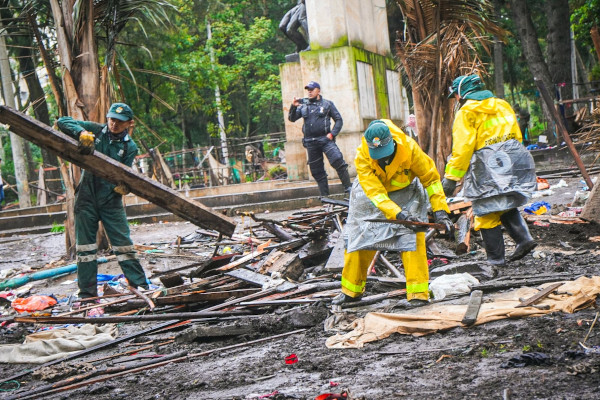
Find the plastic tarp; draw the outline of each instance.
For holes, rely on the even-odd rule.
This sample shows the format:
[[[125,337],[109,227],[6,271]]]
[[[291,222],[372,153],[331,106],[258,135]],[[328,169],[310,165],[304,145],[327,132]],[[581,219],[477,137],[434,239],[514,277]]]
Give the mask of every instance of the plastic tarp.
[[[344,230],[344,236],[347,252],[351,252],[359,250],[410,251],[416,251],[416,236],[414,232],[405,226],[400,225],[365,221],[369,219],[385,219],[385,215],[372,202],[366,195],[357,179],[355,180],[351,191],[348,218]],[[427,222],[427,212],[429,205],[429,200],[426,192],[419,180],[415,178],[407,188],[387,193],[390,199],[400,206],[408,215],[416,217],[419,221]]]
[[[478,216],[519,207],[527,203],[533,193],[537,188],[537,182],[533,157],[519,141],[513,139],[508,141],[487,146],[475,152],[472,157],[470,166],[464,178],[464,196],[472,202],[474,214]]]
[[[41,364],[68,356],[72,353],[84,350],[91,347],[113,340],[118,336],[118,330],[115,325],[98,326],[90,324],[86,324],[80,327],[72,326],[64,328],[48,330],[35,333],[27,336],[23,344],[18,344],[0,345],[0,363],[22,363]]]
[[[461,322],[469,305],[463,305],[433,305],[420,308],[409,313],[396,314],[375,312],[369,313],[363,318],[355,320],[351,326],[352,331],[344,334],[339,334],[329,337],[326,342],[327,348],[362,348],[365,343],[383,339],[394,333],[417,336],[422,336],[464,325]],[[559,311],[570,313],[593,305],[597,296],[600,292],[600,276],[589,277],[582,277],[574,281],[567,281],[556,290],[562,294],[552,294],[537,302],[536,305],[548,305],[550,309],[542,310],[531,306],[515,308],[521,302],[518,298],[528,298],[540,292],[535,288],[525,287],[496,296],[493,302],[485,302],[481,306],[475,325],[503,319],[540,316]],[[552,285],[549,283],[542,286]]]

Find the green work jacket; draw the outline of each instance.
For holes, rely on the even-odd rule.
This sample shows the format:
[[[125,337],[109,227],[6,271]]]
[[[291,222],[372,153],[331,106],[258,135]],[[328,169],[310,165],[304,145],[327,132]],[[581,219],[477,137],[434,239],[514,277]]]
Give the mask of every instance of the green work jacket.
[[[128,134],[121,139],[117,140],[111,140],[107,125],[94,122],[76,120],[71,117],[60,117],[57,122],[59,129],[66,134],[78,140],[80,132],[87,131],[95,134],[95,150],[105,155],[130,167],[132,166],[134,159],[138,152],[138,147]],[[83,170],[80,182],[77,189],[77,201],[85,200],[92,201],[97,204],[104,204],[114,200],[120,202],[122,196],[113,191],[116,185],[96,176],[88,171]]]

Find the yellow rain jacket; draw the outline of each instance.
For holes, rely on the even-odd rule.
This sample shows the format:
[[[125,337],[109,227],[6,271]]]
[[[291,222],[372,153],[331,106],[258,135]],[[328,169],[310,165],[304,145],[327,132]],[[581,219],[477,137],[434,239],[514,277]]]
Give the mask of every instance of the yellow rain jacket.
[[[384,170],[379,166],[378,162],[370,157],[368,147],[364,136],[358,149],[355,161],[358,179],[367,197],[383,212],[387,219],[395,219],[397,214],[401,211],[401,207],[389,198],[388,193],[406,188],[417,176],[428,193],[433,212],[441,210],[449,212],[438,172],[432,159],[424,153],[414,140],[405,135],[403,131],[389,120],[383,120],[389,128],[393,138],[397,145],[396,152],[390,165]]]
[[[445,178],[456,181],[461,180],[468,170],[473,153],[482,148],[493,144],[515,139],[522,142],[522,135],[514,111],[506,101],[493,97],[483,100],[468,100],[459,110],[456,115],[452,131],[453,139],[452,156],[445,169]]]

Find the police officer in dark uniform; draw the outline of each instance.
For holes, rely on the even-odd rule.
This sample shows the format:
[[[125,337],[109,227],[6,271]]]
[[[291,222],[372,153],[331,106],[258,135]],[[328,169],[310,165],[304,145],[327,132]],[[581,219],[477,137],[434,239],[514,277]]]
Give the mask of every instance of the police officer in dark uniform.
[[[327,174],[324,167],[323,154],[327,156],[329,163],[337,172],[346,192],[350,192],[351,184],[347,164],[344,160],[341,152],[335,142],[335,138],[341,130],[343,123],[342,117],[332,101],[324,99],[320,94],[320,84],[311,80],[305,87],[308,92],[308,98],[300,99],[295,97],[290,108],[288,118],[292,123],[301,118],[304,118],[303,131],[304,135],[303,144],[308,154],[308,162],[311,174],[317,183],[322,197],[329,196]],[[331,118],[334,122],[333,130],[331,126]]]

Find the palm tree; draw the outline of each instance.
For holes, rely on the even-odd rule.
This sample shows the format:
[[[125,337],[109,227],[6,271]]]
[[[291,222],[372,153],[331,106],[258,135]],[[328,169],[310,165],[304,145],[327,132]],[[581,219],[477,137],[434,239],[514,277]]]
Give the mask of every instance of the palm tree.
[[[61,5],[58,0],[50,0],[58,42],[57,43],[63,69],[63,86],[66,94],[69,115],[79,118],[102,122],[111,101],[117,98],[118,94],[111,90],[111,80],[117,92],[121,90],[117,72],[117,45],[119,35],[129,22],[137,22],[143,27],[144,22],[149,22],[154,25],[169,24],[169,19],[166,10],[174,7],[166,0],[63,0]],[[98,50],[99,30],[105,33],[106,49],[103,66],[100,66]],[[126,65],[125,60],[120,60]]]
[[[396,49],[403,70],[411,86],[419,136],[419,142],[424,151],[434,160],[439,171],[443,171],[446,159],[451,151],[451,127],[453,119],[452,100],[447,99],[447,89],[456,76],[473,73],[485,74],[485,67],[477,52],[482,50],[490,53],[490,46],[493,42],[492,34],[502,39],[506,32],[492,21],[494,10],[490,0],[396,0],[403,14],[406,28],[403,37],[398,39]]]

